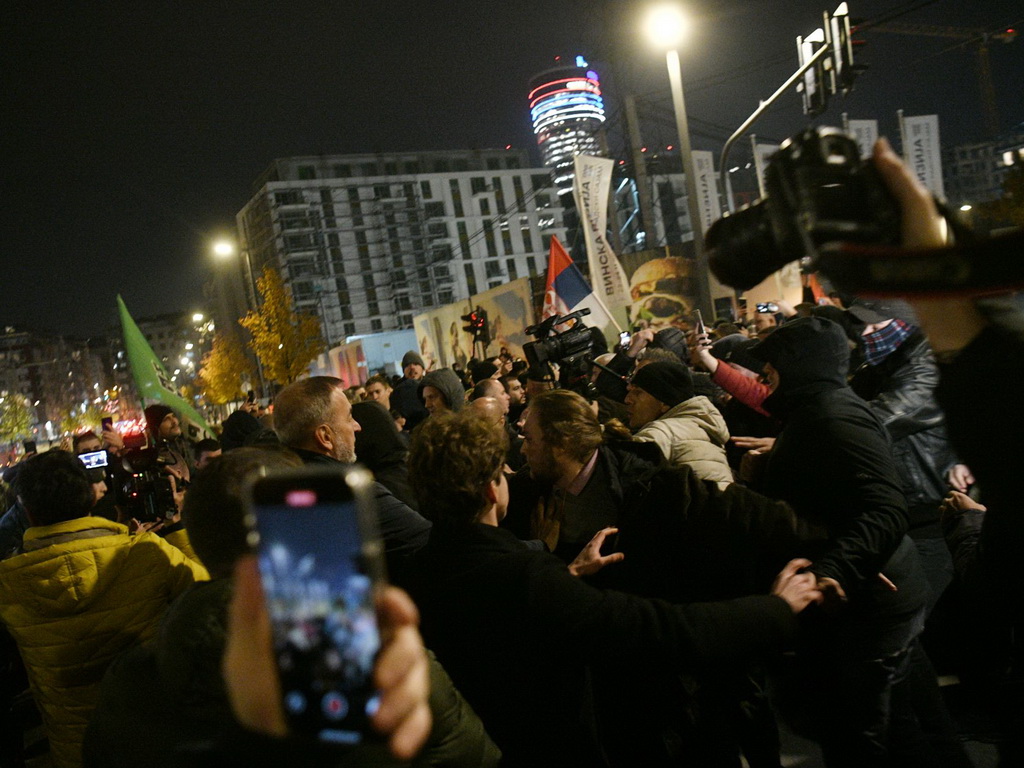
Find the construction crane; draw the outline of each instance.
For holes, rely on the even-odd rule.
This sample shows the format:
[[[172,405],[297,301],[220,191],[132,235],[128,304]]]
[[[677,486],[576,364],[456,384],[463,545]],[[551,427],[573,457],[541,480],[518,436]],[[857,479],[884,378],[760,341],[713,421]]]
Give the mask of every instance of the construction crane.
[[[865,24],[859,31],[884,32],[898,34],[948,38],[962,41],[939,53],[955,48],[965,48],[976,44],[978,74],[985,128],[990,137],[998,134],[1000,125],[990,64],[989,49],[990,42],[996,40],[1006,43],[1013,42],[1017,33],[1015,26],[996,31],[985,29],[893,22],[883,22],[876,24]]]

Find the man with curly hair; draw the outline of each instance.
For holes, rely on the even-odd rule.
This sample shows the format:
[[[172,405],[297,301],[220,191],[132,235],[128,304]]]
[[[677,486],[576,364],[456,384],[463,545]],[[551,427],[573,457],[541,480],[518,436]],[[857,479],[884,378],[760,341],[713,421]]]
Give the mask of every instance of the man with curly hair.
[[[416,430],[410,456],[410,478],[419,495],[422,511],[435,522],[427,547],[418,554],[416,576],[409,585],[422,611],[424,636],[502,750],[506,764],[514,766],[588,766],[605,763],[605,736],[594,715],[590,676],[612,666],[632,663],[638,655],[662,665],[666,675],[711,663],[746,661],[779,652],[796,629],[795,614],[819,597],[798,572],[808,561],[792,561],[778,578],[771,595],[752,596],[729,602],[681,605],[598,589],[577,578],[623,558],[619,555],[601,556],[600,543],[614,528],[601,531],[568,569],[560,559],[532,548],[498,525],[508,508],[508,484],[502,470],[507,437],[501,429],[469,409],[464,413],[435,415]],[[631,738],[639,765],[659,746],[643,733],[619,734],[615,738]],[[650,708],[650,702],[637,700],[636,707]]]

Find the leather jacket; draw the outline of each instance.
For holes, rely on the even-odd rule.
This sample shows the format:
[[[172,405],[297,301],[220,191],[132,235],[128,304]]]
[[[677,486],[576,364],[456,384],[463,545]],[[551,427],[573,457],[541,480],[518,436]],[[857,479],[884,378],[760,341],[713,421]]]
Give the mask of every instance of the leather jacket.
[[[957,461],[946,431],[945,416],[935,397],[935,390],[939,380],[939,372],[934,355],[924,335],[918,330],[877,366],[861,365],[853,374],[850,383],[855,392],[867,401],[870,408],[880,419],[890,435],[893,455],[910,510],[912,527],[926,522],[924,508],[929,508],[937,520],[937,507],[949,489],[944,475]]]

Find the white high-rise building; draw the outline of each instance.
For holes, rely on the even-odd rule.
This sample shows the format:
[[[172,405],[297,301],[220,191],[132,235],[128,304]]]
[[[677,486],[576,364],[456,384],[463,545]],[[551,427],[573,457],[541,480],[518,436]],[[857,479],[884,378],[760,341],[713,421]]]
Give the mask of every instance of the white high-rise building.
[[[529,274],[543,274],[551,235],[564,239],[563,208],[548,169],[530,168],[527,152],[519,150],[469,150],[455,151],[294,157],[275,160],[256,183],[256,192],[236,217],[240,249],[239,269],[246,271],[247,260],[256,276],[266,264],[280,270],[298,308],[313,312],[320,318],[327,344],[334,345],[353,335],[411,327],[413,316],[427,308],[447,304]],[[244,281],[251,295],[251,284],[246,274]]]

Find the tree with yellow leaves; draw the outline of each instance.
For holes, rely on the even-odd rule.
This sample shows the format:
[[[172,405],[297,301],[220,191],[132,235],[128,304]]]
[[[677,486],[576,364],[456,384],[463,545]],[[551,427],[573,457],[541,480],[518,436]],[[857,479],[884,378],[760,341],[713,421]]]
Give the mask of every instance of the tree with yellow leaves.
[[[275,382],[283,386],[295,381],[307,370],[309,365],[324,348],[319,322],[313,314],[296,312],[293,308],[291,296],[278,272],[266,266],[257,282],[260,306],[240,320],[240,324],[250,332],[252,338],[250,347],[262,364],[265,379]]]
[[[252,382],[256,378],[250,358],[246,354],[239,337],[240,331],[231,330],[216,333],[210,350],[202,360],[199,376],[199,384],[206,401],[213,405],[222,405],[245,397],[245,381]]]

